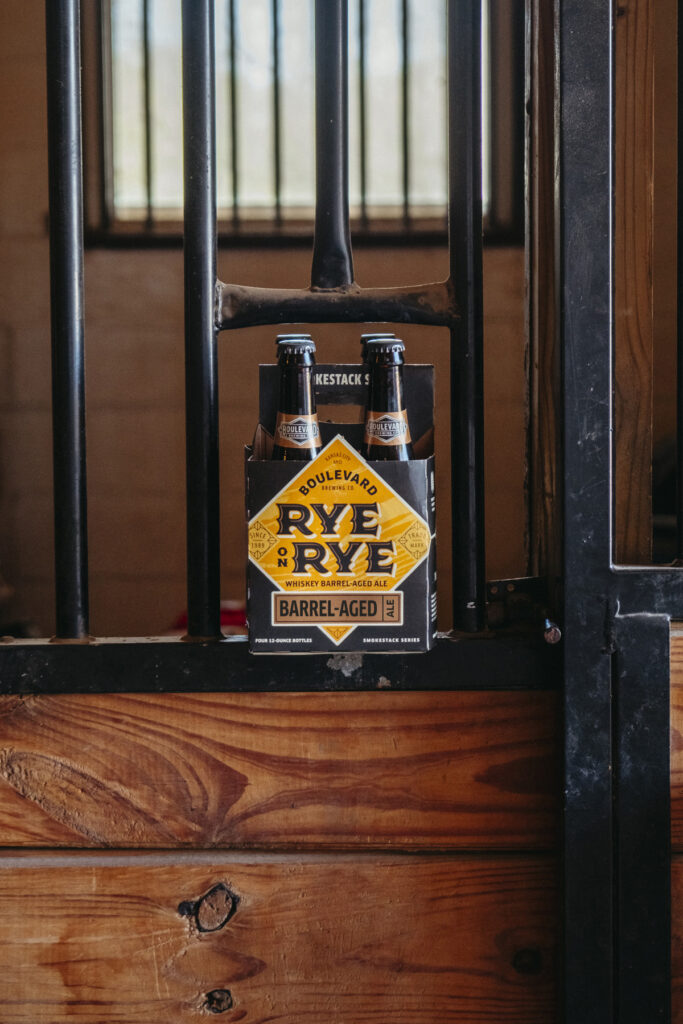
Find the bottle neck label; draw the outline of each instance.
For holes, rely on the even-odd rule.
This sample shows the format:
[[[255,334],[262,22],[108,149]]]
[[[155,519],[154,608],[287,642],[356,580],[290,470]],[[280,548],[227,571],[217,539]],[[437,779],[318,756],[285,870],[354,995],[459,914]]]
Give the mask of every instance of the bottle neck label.
[[[411,439],[406,413],[404,409],[397,412],[381,412],[368,410],[365,425],[365,444],[389,446],[397,446],[410,443]]]
[[[275,443],[283,448],[304,449],[318,449],[322,446],[317,414],[287,414],[278,411],[274,439]]]

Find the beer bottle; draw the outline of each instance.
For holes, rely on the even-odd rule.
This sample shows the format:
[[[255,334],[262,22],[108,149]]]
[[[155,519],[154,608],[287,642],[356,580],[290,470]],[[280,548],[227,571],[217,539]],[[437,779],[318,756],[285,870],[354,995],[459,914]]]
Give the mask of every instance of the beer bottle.
[[[412,446],[403,394],[403,359],[404,343],[394,336],[368,339],[367,346],[370,381],[365,423],[365,434],[362,454],[368,461],[407,461],[413,458]]]
[[[287,461],[312,461],[317,455],[322,445],[312,385],[312,369],[315,364],[315,344],[310,335],[304,334],[279,335],[277,341],[278,363],[280,372],[279,401],[271,459]]]

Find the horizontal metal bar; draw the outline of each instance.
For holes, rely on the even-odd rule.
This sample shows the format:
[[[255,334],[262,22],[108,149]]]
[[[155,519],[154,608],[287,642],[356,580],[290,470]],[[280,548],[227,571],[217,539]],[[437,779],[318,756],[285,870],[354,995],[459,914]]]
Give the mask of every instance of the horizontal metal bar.
[[[612,595],[619,612],[623,615],[647,612],[658,615],[666,615],[671,619],[683,620],[683,567],[624,567],[612,567],[606,586]]]
[[[540,627],[532,632],[489,636],[463,637],[440,636],[433,650],[419,655],[364,655],[360,654],[264,656],[251,655],[245,638],[231,638],[209,643],[189,642],[165,638],[153,640],[97,640],[85,645],[51,643],[44,641],[15,641],[0,643],[0,693],[237,692],[375,691],[382,688],[397,691],[456,690],[557,690],[561,682],[560,645],[545,644]]]
[[[294,323],[343,322],[357,323],[373,322],[410,323],[449,326],[459,319],[452,288],[448,282],[393,288],[364,289],[355,285],[333,290],[261,288],[220,283],[218,329],[225,329],[270,324]]]

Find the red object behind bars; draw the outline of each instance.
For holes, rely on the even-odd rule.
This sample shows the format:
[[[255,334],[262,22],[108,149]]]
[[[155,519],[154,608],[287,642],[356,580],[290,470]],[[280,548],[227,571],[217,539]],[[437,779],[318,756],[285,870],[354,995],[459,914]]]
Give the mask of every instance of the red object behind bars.
[[[226,600],[220,603],[220,627],[222,632],[227,635],[246,635],[246,608],[241,602]],[[188,611],[183,611],[177,618],[164,635],[183,635],[187,632],[188,618]]]

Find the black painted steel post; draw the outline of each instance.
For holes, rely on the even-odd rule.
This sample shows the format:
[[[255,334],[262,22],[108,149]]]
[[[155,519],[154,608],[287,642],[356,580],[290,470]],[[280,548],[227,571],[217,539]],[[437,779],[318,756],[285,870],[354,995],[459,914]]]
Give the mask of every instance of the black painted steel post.
[[[484,499],[483,337],[481,117],[481,0],[448,0],[449,187],[449,233],[450,275],[462,319],[451,330],[451,446],[453,521],[453,603],[455,628],[474,633],[484,628],[486,599],[485,576]]]
[[[347,0],[316,0],[315,12],[316,152],[316,212],[311,281],[313,288],[330,289],[343,287],[353,282],[353,268],[349,224],[348,195],[348,31]]]
[[[85,413],[83,235],[80,55],[80,6],[78,0],[46,0],[46,14],[51,298],[54,501],[56,590],[56,636],[62,639],[84,639],[88,633],[88,576]]]
[[[603,0],[567,0],[559,5],[559,291],[564,390],[564,711],[564,1021],[568,1024],[604,1024],[615,1019],[614,997],[618,979],[615,950],[613,791],[613,745],[618,739],[613,718],[612,674],[616,641],[614,619],[621,596],[611,595],[612,423],[613,272],[613,5]]]
[[[683,563],[683,51],[680,44],[683,39],[683,0],[679,0],[677,7],[678,47],[677,91],[678,100],[677,121],[677,406],[676,499],[677,539],[676,558]]]
[[[641,1024],[645,1020],[665,1024],[671,1019],[671,791],[669,670],[670,644],[670,621],[667,616],[648,613],[615,617],[617,645],[616,670],[613,677],[617,742],[613,761],[615,770],[616,870],[615,886],[618,928],[618,1024]]]
[[[187,504],[187,549],[188,635],[195,638],[217,638],[220,634],[220,585],[218,415],[216,301],[216,239],[214,17],[212,0],[182,0],[183,41],[183,110],[185,209],[184,247],[185,297]]]

